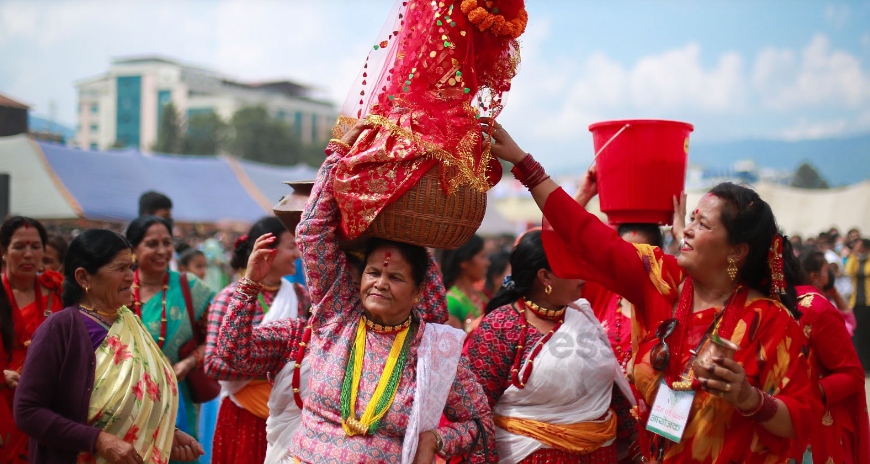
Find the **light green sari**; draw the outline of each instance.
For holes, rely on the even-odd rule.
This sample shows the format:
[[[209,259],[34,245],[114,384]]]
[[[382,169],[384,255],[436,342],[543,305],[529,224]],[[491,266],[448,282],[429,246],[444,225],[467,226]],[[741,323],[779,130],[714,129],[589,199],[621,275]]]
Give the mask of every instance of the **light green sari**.
[[[180,361],[179,356],[179,350],[194,336],[180,284],[179,273],[169,270],[168,290],[166,292],[166,305],[167,317],[165,342],[162,350],[165,356],[173,365]],[[202,317],[207,317],[207,310],[216,293],[190,273],[186,273],[190,286],[195,320],[200,321]],[[162,292],[159,292],[141,306],[142,321],[155,342],[160,338],[162,311]],[[196,428],[198,421],[198,407],[192,402],[188,385],[186,380],[179,383],[179,388],[182,393],[182,401],[188,425],[187,429],[190,435],[197,439]]]

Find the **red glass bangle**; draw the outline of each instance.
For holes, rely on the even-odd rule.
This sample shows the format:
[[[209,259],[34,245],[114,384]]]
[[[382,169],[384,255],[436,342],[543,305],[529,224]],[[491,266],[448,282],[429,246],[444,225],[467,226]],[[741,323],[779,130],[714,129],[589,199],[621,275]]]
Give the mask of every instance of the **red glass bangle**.
[[[550,178],[546,173],[540,163],[535,160],[530,154],[527,154],[521,161],[514,166],[511,171],[517,180],[518,180],[529,189],[531,189]]]
[[[775,398],[767,393],[760,390],[756,389],[761,397],[759,406],[753,411],[745,411],[738,409],[740,413],[757,423],[763,423],[772,419],[777,413],[779,405]]]

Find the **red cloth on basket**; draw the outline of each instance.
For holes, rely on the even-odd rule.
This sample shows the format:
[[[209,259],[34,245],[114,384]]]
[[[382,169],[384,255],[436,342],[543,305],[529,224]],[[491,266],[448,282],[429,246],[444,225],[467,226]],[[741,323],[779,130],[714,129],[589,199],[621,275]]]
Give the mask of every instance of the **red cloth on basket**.
[[[365,231],[380,211],[410,189],[429,170],[438,165],[444,191],[452,194],[461,184],[485,192],[501,178],[501,165],[489,154],[489,142],[480,131],[479,116],[496,117],[504,106],[504,95],[509,89],[520,61],[516,38],[526,26],[506,35],[494,25],[526,17],[523,0],[504,0],[471,5],[464,2],[432,2],[428,0],[398,0],[344,105],[333,135],[340,136],[359,119],[365,118],[375,126],[363,134],[350,152],[335,168],[335,197],[342,212],[341,230],[347,238],[356,238]],[[479,21],[481,12],[498,16],[503,19]],[[464,13],[461,5],[476,7],[471,14]]]

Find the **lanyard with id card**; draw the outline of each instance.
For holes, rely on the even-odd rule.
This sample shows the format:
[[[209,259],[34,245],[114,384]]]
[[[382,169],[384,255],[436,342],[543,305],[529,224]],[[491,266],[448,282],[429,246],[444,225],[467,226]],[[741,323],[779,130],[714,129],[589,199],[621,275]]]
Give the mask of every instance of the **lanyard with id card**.
[[[656,434],[666,438],[676,443],[680,442],[688,421],[695,394],[693,390],[685,391],[676,391],[669,388],[666,381],[662,379],[647,421],[646,429]]]
[[[676,443],[680,442],[686,427],[695,395],[694,390],[673,390],[667,383],[665,376],[662,377],[647,423],[646,429]],[[704,339],[712,333],[718,326],[721,314],[719,314],[707,330],[695,350],[690,350],[691,356],[681,379],[690,381],[695,377],[692,368],[694,360],[704,343]]]

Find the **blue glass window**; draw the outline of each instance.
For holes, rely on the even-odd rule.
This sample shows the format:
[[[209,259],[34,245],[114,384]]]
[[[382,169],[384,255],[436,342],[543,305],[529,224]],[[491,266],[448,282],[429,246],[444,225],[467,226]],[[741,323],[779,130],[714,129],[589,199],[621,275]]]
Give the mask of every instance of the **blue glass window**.
[[[140,144],[140,115],[141,93],[141,76],[126,76],[117,78],[117,119],[116,142],[126,147],[134,147],[138,148]]]
[[[297,137],[301,138],[302,134],[302,112],[298,111],[296,111],[294,117],[294,131]]]

